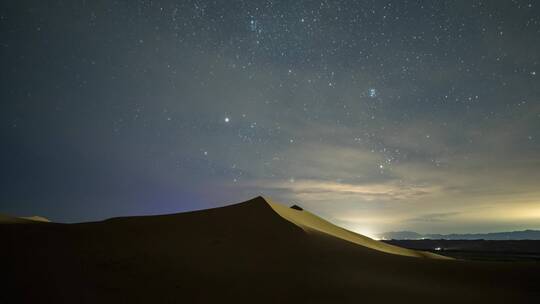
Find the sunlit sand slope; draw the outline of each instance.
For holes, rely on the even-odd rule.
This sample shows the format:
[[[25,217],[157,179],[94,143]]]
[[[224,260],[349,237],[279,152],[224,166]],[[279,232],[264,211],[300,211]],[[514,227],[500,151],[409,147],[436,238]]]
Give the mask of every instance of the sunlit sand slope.
[[[5,215],[0,214],[0,224],[28,224],[40,222],[49,222],[49,220],[45,218],[40,216],[22,217],[13,217]]]
[[[272,208],[275,211],[281,216],[301,228],[308,233],[323,233],[369,248],[387,253],[405,256],[426,258],[445,259],[452,259],[447,257],[428,252],[412,250],[395,246],[374,240],[366,236],[358,234],[335,225],[307,211],[294,209],[274,202],[267,198],[266,200]]]

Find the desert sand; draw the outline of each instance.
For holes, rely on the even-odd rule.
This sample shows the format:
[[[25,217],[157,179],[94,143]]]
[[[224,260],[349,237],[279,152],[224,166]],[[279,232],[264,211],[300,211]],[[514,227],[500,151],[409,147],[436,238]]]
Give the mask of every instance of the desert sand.
[[[13,217],[1,214],[0,215],[0,224],[17,224],[15,223],[24,224],[29,224],[39,222],[50,222],[47,218],[39,216],[19,217]]]
[[[0,295],[0,303],[485,303],[535,303],[540,295],[540,266],[535,263],[504,263],[451,260],[435,254],[401,248],[379,242],[336,226],[306,211],[292,209],[258,196],[247,202],[214,209],[169,215],[115,218],[100,222],[73,224],[44,223],[29,221],[0,225],[0,265],[3,280]]]

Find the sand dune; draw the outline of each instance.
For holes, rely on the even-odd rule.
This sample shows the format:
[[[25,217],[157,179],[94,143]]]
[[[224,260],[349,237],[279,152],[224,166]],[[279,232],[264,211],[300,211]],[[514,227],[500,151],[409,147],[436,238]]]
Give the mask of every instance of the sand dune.
[[[306,211],[294,210],[259,197],[243,203],[207,210],[168,215],[116,218],[100,222],[76,224],[18,225],[0,225],[2,284],[0,303],[367,303],[531,303],[539,296],[540,268],[536,263],[484,263],[449,260],[393,246],[384,246],[373,240],[338,227]]]
[[[1,214],[0,215],[0,224],[17,224],[15,223],[22,224],[27,224],[39,222],[50,222],[47,218],[39,216],[21,217],[13,217]]]

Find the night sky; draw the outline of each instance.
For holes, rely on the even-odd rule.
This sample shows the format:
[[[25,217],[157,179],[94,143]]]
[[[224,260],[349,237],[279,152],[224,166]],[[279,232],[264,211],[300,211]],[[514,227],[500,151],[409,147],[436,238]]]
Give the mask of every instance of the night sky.
[[[0,183],[0,213],[16,215],[41,215],[60,222],[88,221],[123,215],[171,213],[220,206],[262,195],[287,204],[294,203],[350,229],[368,234],[394,230],[411,230],[436,233],[501,231],[540,227],[540,3],[533,1],[329,1],[3,1],[0,5]]]

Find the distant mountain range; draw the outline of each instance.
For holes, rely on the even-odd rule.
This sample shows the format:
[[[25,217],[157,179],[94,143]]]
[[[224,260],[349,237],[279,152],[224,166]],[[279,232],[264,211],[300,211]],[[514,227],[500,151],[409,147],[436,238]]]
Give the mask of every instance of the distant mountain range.
[[[462,240],[475,240],[479,239],[490,240],[540,240],[540,230],[524,230],[522,231],[501,232],[491,233],[458,234],[421,234],[411,231],[406,231],[388,232],[377,235],[381,240],[407,240],[430,239]]]

